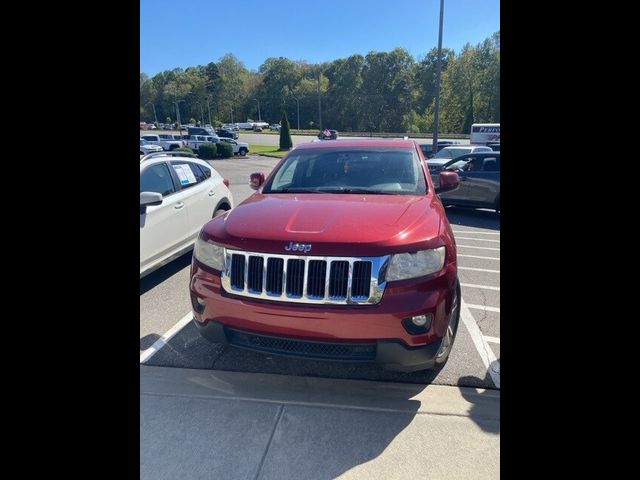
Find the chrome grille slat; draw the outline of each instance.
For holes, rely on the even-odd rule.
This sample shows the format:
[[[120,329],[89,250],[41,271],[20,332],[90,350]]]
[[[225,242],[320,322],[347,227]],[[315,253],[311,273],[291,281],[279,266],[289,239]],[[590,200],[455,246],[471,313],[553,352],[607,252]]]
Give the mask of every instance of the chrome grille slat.
[[[347,295],[346,293],[347,298],[352,298],[352,294],[353,272],[354,261],[349,259],[348,265],[347,289]]]
[[[224,290],[234,294],[248,297],[297,303],[318,304],[377,304],[381,299],[386,283],[377,283],[380,272],[388,260],[389,256],[373,257],[329,257],[305,255],[286,255],[238,251],[225,248],[225,269],[222,273],[222,285]]]

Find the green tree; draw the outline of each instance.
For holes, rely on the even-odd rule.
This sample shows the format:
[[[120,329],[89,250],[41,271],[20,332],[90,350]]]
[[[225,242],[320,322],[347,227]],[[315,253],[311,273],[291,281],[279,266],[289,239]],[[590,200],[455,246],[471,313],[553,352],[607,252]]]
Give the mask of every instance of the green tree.
[[[283,109],[282,114],[281,123],[280,121],[281,127],[279,141],[279,150],[290,150],[292,146],[292,141],[290,133],[290,127],[289,122],[287,116],[286,110]]]

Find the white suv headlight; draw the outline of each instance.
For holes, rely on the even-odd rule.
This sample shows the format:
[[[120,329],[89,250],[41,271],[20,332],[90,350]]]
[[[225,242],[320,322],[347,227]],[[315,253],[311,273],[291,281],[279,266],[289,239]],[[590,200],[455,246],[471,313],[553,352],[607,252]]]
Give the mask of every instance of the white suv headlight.
[[[194,251],[194,256],[197,260],[214,269],[221,271],[225,269],[225,261],[224,248],[220,246],[208,242],[199,237],[195,242]]]
[[[392,281],[414,278],[430,274],[438,271],[443,268],[445,257],[445,245],[434,249],[425,250],[414,253],[404,253],[392,255],[386,273],[386,281]]]

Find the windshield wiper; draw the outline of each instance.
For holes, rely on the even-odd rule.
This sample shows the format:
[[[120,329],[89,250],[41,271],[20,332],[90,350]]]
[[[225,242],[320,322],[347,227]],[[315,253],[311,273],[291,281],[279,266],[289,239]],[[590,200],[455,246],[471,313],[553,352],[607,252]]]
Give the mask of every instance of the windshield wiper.
[[[267,192],[262,192],[265,193],[324,193],[315,189],[295,188],[281,188],[283,189],[274,190],[270,190]]]
[[[367,194],[371,194],[394,195],[399,192],[384,191],[367,189],[361,188],[339,187],[332,187],[330,188],[324,188],[319,192],[326,193],[339,193],[358,194],[362,193]]]

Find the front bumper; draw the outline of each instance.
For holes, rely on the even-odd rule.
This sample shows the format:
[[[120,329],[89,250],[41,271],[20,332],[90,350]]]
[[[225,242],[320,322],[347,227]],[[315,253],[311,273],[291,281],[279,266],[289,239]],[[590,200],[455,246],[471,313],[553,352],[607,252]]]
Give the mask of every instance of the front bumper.
[[[240,348],[286,356],[325,360],[352,362],[375,362],[387,370],[409,372],[433,368],[434,360],[440,346],[441,340],[422,347],[408,347],[397,341],[381,340],[371,343],[329,342],[312,341],[286,338],[243,331],[228,327],[216,321],[200,322],[194,318],[193,322],[203,337],[212,342],[226,345],[230,344]]]
[[[453,262],[436,274],[424,278],[387,283],[381,302],[374,305],[317,305],[267,301],[234,295],[226,292],[222,287],[219,273],[202,266],[193,259],[190,288],[195,324],[203,336],[214,342],[235,345],[242,348],[279,354],[340,361],[376,362],[387,369],[406,372],[431,368],[447,327],[456,283],[456,267]],[[404,318],[431,313],[433,318],[430,328],[424,333],[410,334],[401,323]]]

